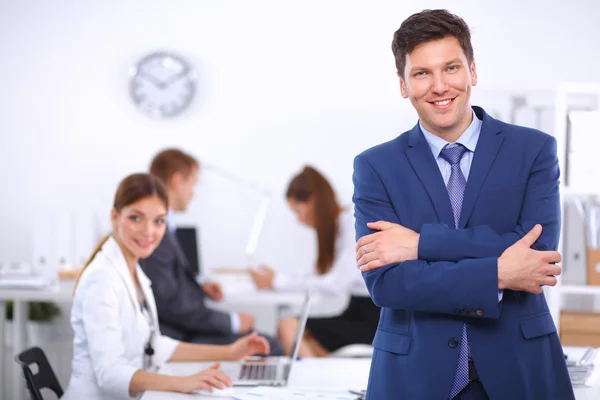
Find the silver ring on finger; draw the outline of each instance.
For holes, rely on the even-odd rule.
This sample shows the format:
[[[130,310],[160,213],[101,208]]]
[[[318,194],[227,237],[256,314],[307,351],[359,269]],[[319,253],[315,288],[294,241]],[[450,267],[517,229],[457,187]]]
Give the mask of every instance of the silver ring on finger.
[[[368,253],[366,245],[364,245],[362,249],[363,249],[363,253],[366,254]]]

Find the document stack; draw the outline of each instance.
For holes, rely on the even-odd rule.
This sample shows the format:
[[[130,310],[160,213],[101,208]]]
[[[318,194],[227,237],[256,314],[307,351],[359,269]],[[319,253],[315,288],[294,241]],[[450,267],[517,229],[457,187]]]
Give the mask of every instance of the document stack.
[[[600,360],[599,354],[598,350],[592,347],[576,346],[564,346],[563,348],[568,370],[572,384],[576,387],[593,386],[598,379],[600,372],[600,368],[597,366]]]

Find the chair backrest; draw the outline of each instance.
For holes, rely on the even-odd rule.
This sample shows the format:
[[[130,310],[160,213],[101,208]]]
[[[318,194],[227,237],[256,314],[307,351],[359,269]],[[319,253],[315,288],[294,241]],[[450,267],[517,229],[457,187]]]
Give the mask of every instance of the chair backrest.
[[[33,400],[44,400],[39,389],[46,388],[51,390],[60,398],[63,394],[63,390],[45,354],[41,348],[37,347],[33,347],[22,352],[15,357],[15,361],[20,364],[24,374],[28,389]],[[30,367],[33,363],[38,365],[38,373],[34,375]]]

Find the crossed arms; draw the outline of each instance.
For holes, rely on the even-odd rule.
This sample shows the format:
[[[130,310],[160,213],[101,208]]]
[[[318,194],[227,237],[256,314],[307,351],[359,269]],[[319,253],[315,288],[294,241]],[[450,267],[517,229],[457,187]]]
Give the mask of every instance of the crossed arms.
[[[521,290],[541,294],[541,285],[554,285],[561,268],[553,263],[560,262],[560,254],[551,250],[557,247],[560,227],[559,190],[558,180],[559,174],[555,139],[548,137],[530,172],[518,224],[509,232],[500,235],[487,225],[455,230],[444,225],[428,224],[422,226],[420,234],[402,226],[380,177],[366,158],[359,156],[355,159],[353,180],[355,188],[354,195],[357,243],[357,259],[372,298],[379,306],[412,310],[454,314],[457,308],[474,308],[487,310],[484,317],[499,318],[501,308],[498,304],[497,289]],[[540,229],[532,229],[538,224]]]

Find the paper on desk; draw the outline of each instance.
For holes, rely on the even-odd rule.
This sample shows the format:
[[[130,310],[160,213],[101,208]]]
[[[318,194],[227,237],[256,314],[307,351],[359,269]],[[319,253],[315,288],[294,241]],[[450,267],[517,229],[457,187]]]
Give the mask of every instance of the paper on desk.
[[[301,390],[295,390],[283,388],[263,387],[256,387],[243,394],[234,396],[235,399],[242,400],[294,400],[298,399],[307,400],[355,400],[357,397],[350,394],[344,394],[340,392],[340,394],[313,392]]]

